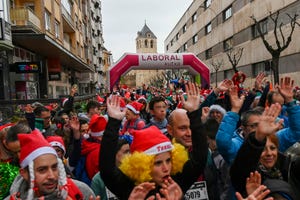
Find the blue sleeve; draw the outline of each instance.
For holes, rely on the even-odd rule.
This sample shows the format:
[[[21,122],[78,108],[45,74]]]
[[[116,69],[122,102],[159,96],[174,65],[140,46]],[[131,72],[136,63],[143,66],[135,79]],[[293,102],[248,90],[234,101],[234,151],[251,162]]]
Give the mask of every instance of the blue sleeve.
[[[234,138],[236,127],[239,120],[239,116],[237,113],[229,111],[225,115],[220,125],[216,136],[216,140],[217,148],[219,152],[223,157],[225,161],[230,165],[233,161],[242,143],[241,141],[236,138]]]
[[[287,110],[289,123],[289,127],[287,128],[285,128],[277,132],[276,135],[278,137],[279,141],[279,151],[282,152],[286,151],[286,150],[296,142],[300,140],[300,106],[297,105],[293,103],[288,105],[287,106]]]

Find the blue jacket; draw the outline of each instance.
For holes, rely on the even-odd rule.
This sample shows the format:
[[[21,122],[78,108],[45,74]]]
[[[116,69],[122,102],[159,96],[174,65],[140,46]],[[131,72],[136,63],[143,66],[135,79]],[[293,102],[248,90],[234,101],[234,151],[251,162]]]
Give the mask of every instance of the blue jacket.
[[[244,141],[244,138],[238,134],[238,130],[235,129],[239,120],[239,116],[237,113],[229,111],[225,115],[219,127],[216,137],[216,141],[219,153],[223,156],[224,160],[231,165],[233,162],[240,148]],[[286,150],[296,142],[300,140],[300,106],[297,106],[294,102],[287,104],[287,110],[289,121],[289,127],[279,130],[276,134],[279,140],[279,152],[283,152]]]

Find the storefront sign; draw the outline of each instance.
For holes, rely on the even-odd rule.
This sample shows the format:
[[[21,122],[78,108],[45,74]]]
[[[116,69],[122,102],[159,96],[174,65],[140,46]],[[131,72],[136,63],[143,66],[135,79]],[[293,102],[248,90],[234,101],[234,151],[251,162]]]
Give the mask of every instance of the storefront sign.
[[[51,72],[50,74],[49,72],[48,79],[50,81],[60,81],[61,79],[61,73],[59,72],[55,73]]]
[[[40,68],[41,68],[40,62],[17,62],[15,63],[16,69],[16,73],[38,73],[40,72]]]

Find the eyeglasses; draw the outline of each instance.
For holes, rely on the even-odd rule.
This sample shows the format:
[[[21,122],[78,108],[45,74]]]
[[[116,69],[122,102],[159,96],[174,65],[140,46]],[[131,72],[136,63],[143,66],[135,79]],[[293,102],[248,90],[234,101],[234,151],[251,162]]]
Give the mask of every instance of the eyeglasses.
[[[258,126],[258,122],[250,124],[243,125],[246,127],[255,128]]]

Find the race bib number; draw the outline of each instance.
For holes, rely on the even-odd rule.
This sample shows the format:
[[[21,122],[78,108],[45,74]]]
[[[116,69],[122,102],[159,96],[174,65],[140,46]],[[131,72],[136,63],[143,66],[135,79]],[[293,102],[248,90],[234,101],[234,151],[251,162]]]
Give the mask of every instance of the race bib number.
[[[184,197],[185,200],[209,200],[207,192],[206,182],[204,181],[198,181],[200,182],[195,182],[186,193]]]
[[[106,190],[107,200],[119,200],[107,187]]]

